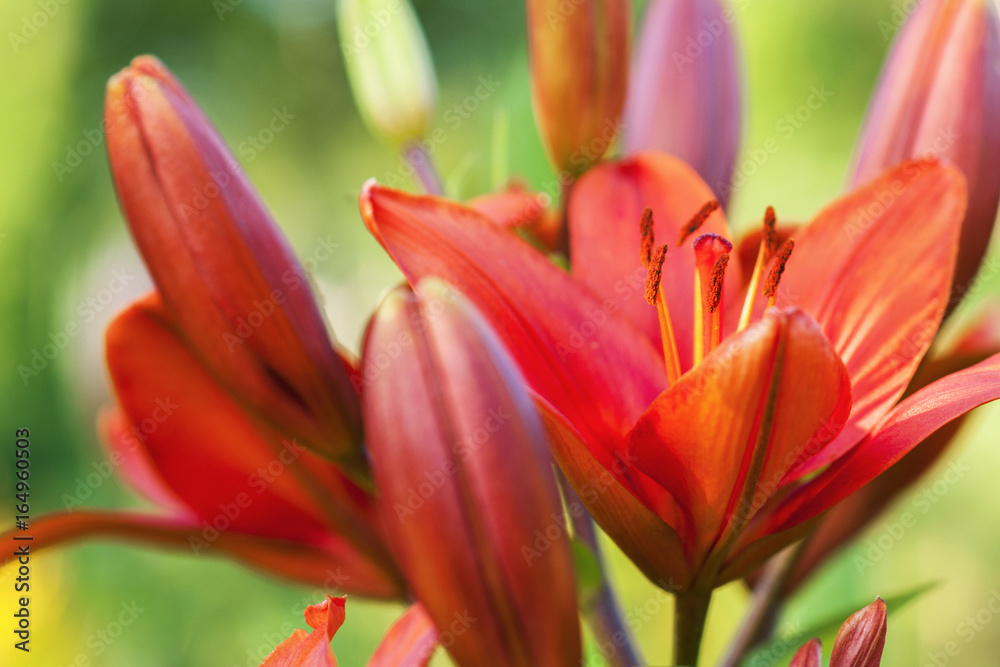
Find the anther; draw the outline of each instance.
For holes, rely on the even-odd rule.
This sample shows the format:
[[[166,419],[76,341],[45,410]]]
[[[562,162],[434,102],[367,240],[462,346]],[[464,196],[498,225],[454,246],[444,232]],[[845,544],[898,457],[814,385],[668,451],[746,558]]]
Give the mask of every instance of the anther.
[[[762,276],[776,250],[777,236],[775,229],[776,223],[776,216],[773,207],[768,206],[764,214],[762,235],[757,258],[748,286],[746,295],[737,330],[742,331],[750,322],[756,302],[759,287]]]
[[[679,232],[677,244],[679,246],[703,225],[710,215],[720,208],[719,202],[715,200],[711,200],[704,205],[690,220],[686,226]]]
[[[787,239],[775,257],[773,266],[770,271],[763,290],[763,295],[768,298],[768,306],[771,307],[775,306],[777,290],[782,276],[785,270],[787,262],[794,248],[795,243],[793,239]]]
[[[680,361],[667,302],[664,296],[661,282],[663,265],[666,257],[667,247],[664,243],[651,252],[645,284],[645,297],[648,303],[656,306],[660,327],[666,373],[670,384],[676,382],[681,373]]]
[[[653,250],[647,265],[648,273],[645,282],[645,297],[647,302],[651,305],[657,305],[663,264],[665,259],[667,248],[666,244],[662,244]]]
[[[653,229],[654,223],[652,210],[648,208],[643,212],[640,224],[640,230],[641,240],[640,255],[643,267],[648,269],[651,259],[654,246],[654,233]]]

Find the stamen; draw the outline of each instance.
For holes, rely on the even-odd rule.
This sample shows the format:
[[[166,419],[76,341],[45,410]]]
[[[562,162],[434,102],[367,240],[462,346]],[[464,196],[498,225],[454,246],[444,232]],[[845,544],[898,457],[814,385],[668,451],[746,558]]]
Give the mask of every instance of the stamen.
[[[700,228],[712,213],[719,209],[719,202],[715,200],[711,200],[704,205],[691,219],[685,227],[679,232],[677,244],[679,246],[683,244],[685,240]]]
[[[768,307],[773,307],[776,302],[777,289],[786,267],[786,264],[794,248],[795,243],[793,239],[787,239],[775,257],[774,263],[769,274],[763,290],[763,295],[768,298]]]
[[[708,292],[708,307],[710,314],[717,311],[721,301],[725,272],[730,258],[730,254],[724,254],[717,259],[712,271],[710,286]]]
[[[654,223],[652,210],[648,208],[643,212],[640,224],[641,244],[640,255],[643,267],[649,268],[654,246],[654,233],[653,229]]]
[[[657,247],[652,251],[650,260],[647,267],[648,271],[647,277],[645,281],[645,298],[650,305],[657,305],[663,264],[665,259],[667,248],[666,243]]]
[[[669,383],[674,384],[681,374],[678,350],[666,299],[662,289],[662,268],[668,247],[664,244],[655,248],[652,252],[648,267],[649,271],[645,284],[645,297],[648,303],[657,307],[658,317],[660,325],[665,365]]]
[[[749,323],[752,316],[762,275],[774,253],[777,239],[775,228],[776,218],[773,207],[768,206],[764,215],[762,235],[757,258],[748,287],[737,330],[742,331]]]
[[[694,320],[694,364],[700,363],[706,354],[716,348],[721,341],[721,333],[722,295],[725,272],[733,245],[727,240],[715,234],[703,234],[696,239],[693,244],[696,262]]]

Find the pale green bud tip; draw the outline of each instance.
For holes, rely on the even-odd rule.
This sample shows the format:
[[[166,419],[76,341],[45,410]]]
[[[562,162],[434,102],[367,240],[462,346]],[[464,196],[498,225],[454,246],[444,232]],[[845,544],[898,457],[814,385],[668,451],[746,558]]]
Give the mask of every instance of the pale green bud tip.
[[[338,27],[347,71],[354,96],[362,116],[373,132],[399,145],[423,138],[427,131],[435,106],[437,87],[430,51],[416,15],[408,0],[338,0]]]

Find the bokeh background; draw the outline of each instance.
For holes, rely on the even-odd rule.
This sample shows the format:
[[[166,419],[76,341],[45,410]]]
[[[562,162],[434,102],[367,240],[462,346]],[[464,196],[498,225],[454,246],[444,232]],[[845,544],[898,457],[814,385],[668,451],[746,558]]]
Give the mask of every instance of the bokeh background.
[[[391,179],[403,165],[393,150],[368,134],[352,104],[336,34],[333,0],[4,0],[0,5],[0,83],[0,380],[2,384],[0,518],[5,526],[12,520],[13,429],[30,426],[33,437],[32,514],[62,509],[70,498],[92,506],[138,506],[138,502],[113,476],[82,488],[80,482],[106,464],[93,427],[95,413],[108,399],[100,336],[108,318],[149,287],[116,205],[100,131],[104,82],[138,53],[156,53],[178,74],[226,138],[302,257],[309,257],[325,239],[337,247],[314,271],[332,325],[343,343],[356,350],[365,316],[399,275],[363,228],[355,206],[360,185],[368,178]],[[0,572],[0,664],[135,666],[206,665],[252,667],[294,627],[303,627],[302,608],[323,593],[272,579],[227,561],[107,543],[90,543],[36,556],[33,561],[33,634],[30,657],[13,651],[8,627],[14,596],[11,569]],[[966,425],[960,445],[801,595],[779,626],[797,646],[810,622],[930,583],[937,585],[890,617],[886,665],[945,665],[930,658],[955,641],[961,652],[950,664],[993,665],[1000,650],[1000,621],[986,606],[1000,594],[999,414],[983,409]],[[774,137],[780,149],[761,164],[744,163],[730,215],[738,229],[753,223],[769,203],[786,219],[806,219],[841,191],[856,132],[889,42],[912,0],[734,0],[746,76],[745,157]],[[516,173],[541,189],[553,180],[534,128],[528,88],[523,3],[510,0],[416,0],[441,83],[438,123],[447,133],[433,155],[452,195],[465,197],[484,192]],[[614,577],[651,664],[667,664],[671,604],[614,552]],[[400,607],[350,600],[348,622],[333,643],[342,665],[361,665]],[[737,623],[747,592],[737,583],[717,594],[706,642],[707,665]],[[43,372],[24,379],[16,369],[70,322],[81,328]],[[492,96],[457,125],[446,112],[472,93],[481,75],[501,83]],[[833,95],[790,135],[777,124],[805,103],[813,86],[823,86]],[[294,115],[286,128],[258,150],[250,144],[277,109]],[[970,300],[979,302],[1000,290],[995,251],[989,252],[985,277]],[[887,541],[888,527],[906,511],[915,513],[918,525]],[[952,463],[964,471],[955,483],[943,483],[943,474]],[[115,625],[126,606],[136,618],[126,628]]]

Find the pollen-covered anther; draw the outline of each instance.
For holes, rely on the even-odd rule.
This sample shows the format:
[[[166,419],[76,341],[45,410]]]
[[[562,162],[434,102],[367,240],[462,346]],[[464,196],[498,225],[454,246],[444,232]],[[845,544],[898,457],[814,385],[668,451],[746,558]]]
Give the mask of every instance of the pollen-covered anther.
[[[640,255],[643,267],[648,269],[651,259],[654,246],[654,228],[653,211],[648,207],[643,213],[640,223],[640,232],[641,238]]]
[[[776,248],[777,238],[775,227],[776,227],[776,214],[773,206],[768,206],[766,209],[763,222],[763,229],[761,243],[761,249],[764,259],[765,265],[771,258]]]
[[[685,227],[679,233],[677,243],[679,247],[688,238],[697,231],[714,212],[720,208],[718,200],[711,200],[704,205],[691,219]]]
[[[721,302],[722,293],[725,275],[725,271],[729,261],[730,254],[723,254],[717,259],[712,271],[711,280],[707,295],[707,302],[709,313],[715,313]]]
[[[782,276],[785,270],[787,262],[794,248],[795,243],[793,239],[787,239],[775,257],[774,262],[766,280],[763,290],[763,295],[767,297],[769,306],[773,306],[775,302],[778,287]]]
[[[657,305],[663,264],[665,260],[667,249],[667,245],[663,244],[652,250],[647,266],[648,271],[645,283],[645,297],[647,302],[651,305]]]
[[[768,206],[764,214],[762,234],[757,257],[749,282],[743,307],[737,330],[741,331],[748,326],[754,311],[760,283],[764,271],[774,255],[777,243],[776,222],[776,215],[773,207]]]

